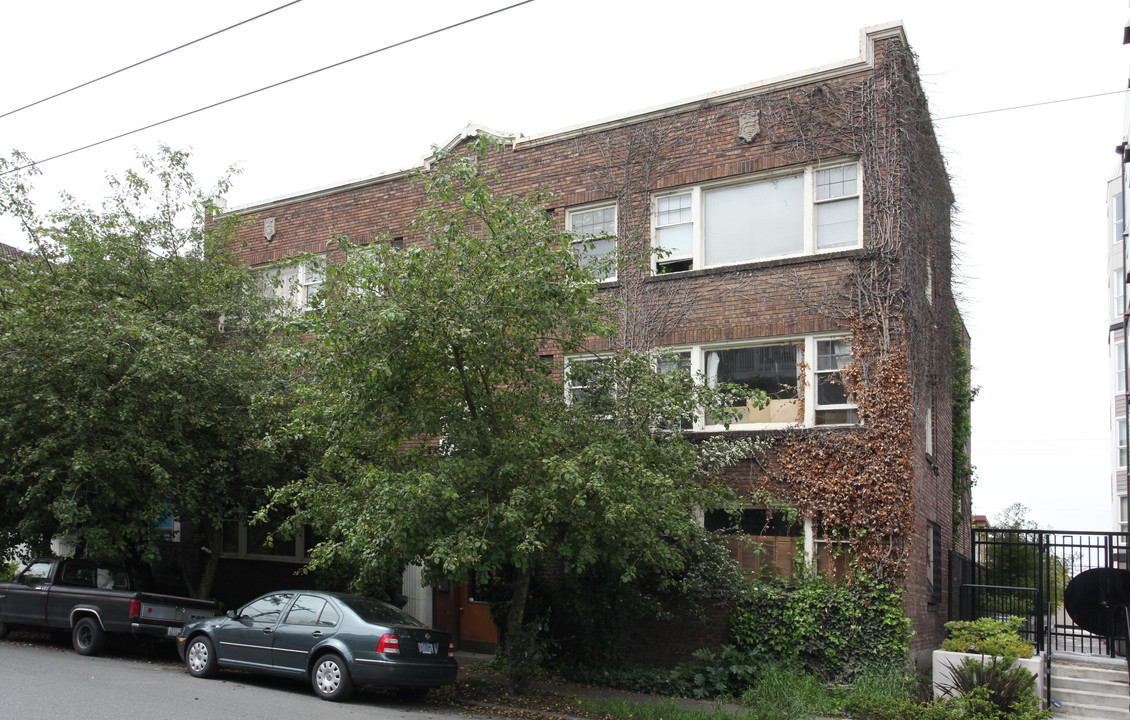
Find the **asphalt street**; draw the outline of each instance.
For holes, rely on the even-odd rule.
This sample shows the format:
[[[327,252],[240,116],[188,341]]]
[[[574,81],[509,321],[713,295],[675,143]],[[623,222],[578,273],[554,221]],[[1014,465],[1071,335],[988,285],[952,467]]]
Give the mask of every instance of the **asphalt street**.
[[[388,694],[360,688],[347,703],[328,703],[315,697],[308,684],[223,670],[218,678],[206,680],[190,677],[168,645],[156,653],[127,648],[110,648],[104,657],[83,657],[74,652],[67,642],[36,636],[21,637],[14,635],[0,643],[0,718],[50,718],[54,720],[190,720],[231,718],[268,720],[362,718],[373,720],[400,720],[429,717],[467,717],[467,713],[430,703],[403,701]]]

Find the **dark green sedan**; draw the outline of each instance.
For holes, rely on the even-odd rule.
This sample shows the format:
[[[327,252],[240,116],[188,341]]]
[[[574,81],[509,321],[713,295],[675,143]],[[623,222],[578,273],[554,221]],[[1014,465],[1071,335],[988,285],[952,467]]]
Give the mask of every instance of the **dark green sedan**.
[[[405,612],[389,604],[364,596],[314,591],[296,590],[267,593],[225,616],[204,619],[186,624],[178,638],[178,653],[185,662],[189,673],[197,677],[213,677],[221,667],[309,679],[317,696],[334,702],[350,697],[355,684],[384,686],[410,697],[422,697],[428,689],[455,682],[458,668],[454,655],[454,645],[450,633],[430,629]]]

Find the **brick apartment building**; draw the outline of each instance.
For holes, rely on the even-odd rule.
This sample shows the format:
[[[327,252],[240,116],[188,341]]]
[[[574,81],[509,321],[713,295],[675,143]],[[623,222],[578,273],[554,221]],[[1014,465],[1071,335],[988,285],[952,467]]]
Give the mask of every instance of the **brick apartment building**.
[[[623,266],[600,287],[631,302],[620,337],[639,347],[662,347],[681,353],[695,372],[772,391],[768,407],[748,410],[731,430],[771,439],[767,454],[729,469],[727,478],[739,491],[770,495],[795,509],[802,520],[791,525],[772,509],[752,501],[742,523],[760,542],[762,553],[733,552],[750,571],[789,573],[798,547],[821,569],[834,573],[852,559],[865,572],[900,578],[916,632],[911,649],[917,653],[938,646],[947,616],[948,553],[956,544],[968,556],[968,494],[953,490],[951,396],[955,336],[966,343],[951,291],[950,211],[953,197],[911,51],[900,23],[864,29],[860,58],[535,137],[468,127],[445,147],[456,153],[471,136],[487,133],[503,139],[503,147],[486,159],[511,194],[545,189],[554,198],[546,208],[566,231],[603,238],[592,251],[600,254],[617,244],[646,259],[657,246],[665,251],[645,265]],[[407,170],[230,210],[247,218],[239,261],[254,266],[283,262],[303,251],[336,260],[333,237],[346,234],[353,242],[416,242],[409,227],[421,203],[421,190]],[[494,641],[494,627],[466,587],[425,588],[408,578],[409,609],[440,627],[456,627],[465,647]],[[294,262],[281,271],[294,282],[293,302],[301,304],[321,283],[320,269]],[[243,528],[224,546],[228,567],[259,560]],[[702,419],[696,432],[721,432]],[[301,561],[301,549],[286,560]]]

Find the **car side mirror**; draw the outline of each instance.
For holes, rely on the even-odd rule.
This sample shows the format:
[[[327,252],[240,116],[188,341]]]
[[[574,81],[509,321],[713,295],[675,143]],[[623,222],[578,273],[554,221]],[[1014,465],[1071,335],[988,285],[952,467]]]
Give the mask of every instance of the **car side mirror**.
[[[226,613],[227,618],[236,619],[238,618],[238,613],[234,610],[228,610]]]

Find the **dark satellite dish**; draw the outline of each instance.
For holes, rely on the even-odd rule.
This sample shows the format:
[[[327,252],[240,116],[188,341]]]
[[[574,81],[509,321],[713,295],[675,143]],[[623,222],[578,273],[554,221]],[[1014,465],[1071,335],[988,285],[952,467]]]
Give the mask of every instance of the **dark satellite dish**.
[[[1064,590],[1064,605],[1068,613],[1077,626],[1094,634],[1112,637],[1126,637],[1125,607],[1130,606],[1130,571],[1117,568],[1094,568],[1076,575]]]

